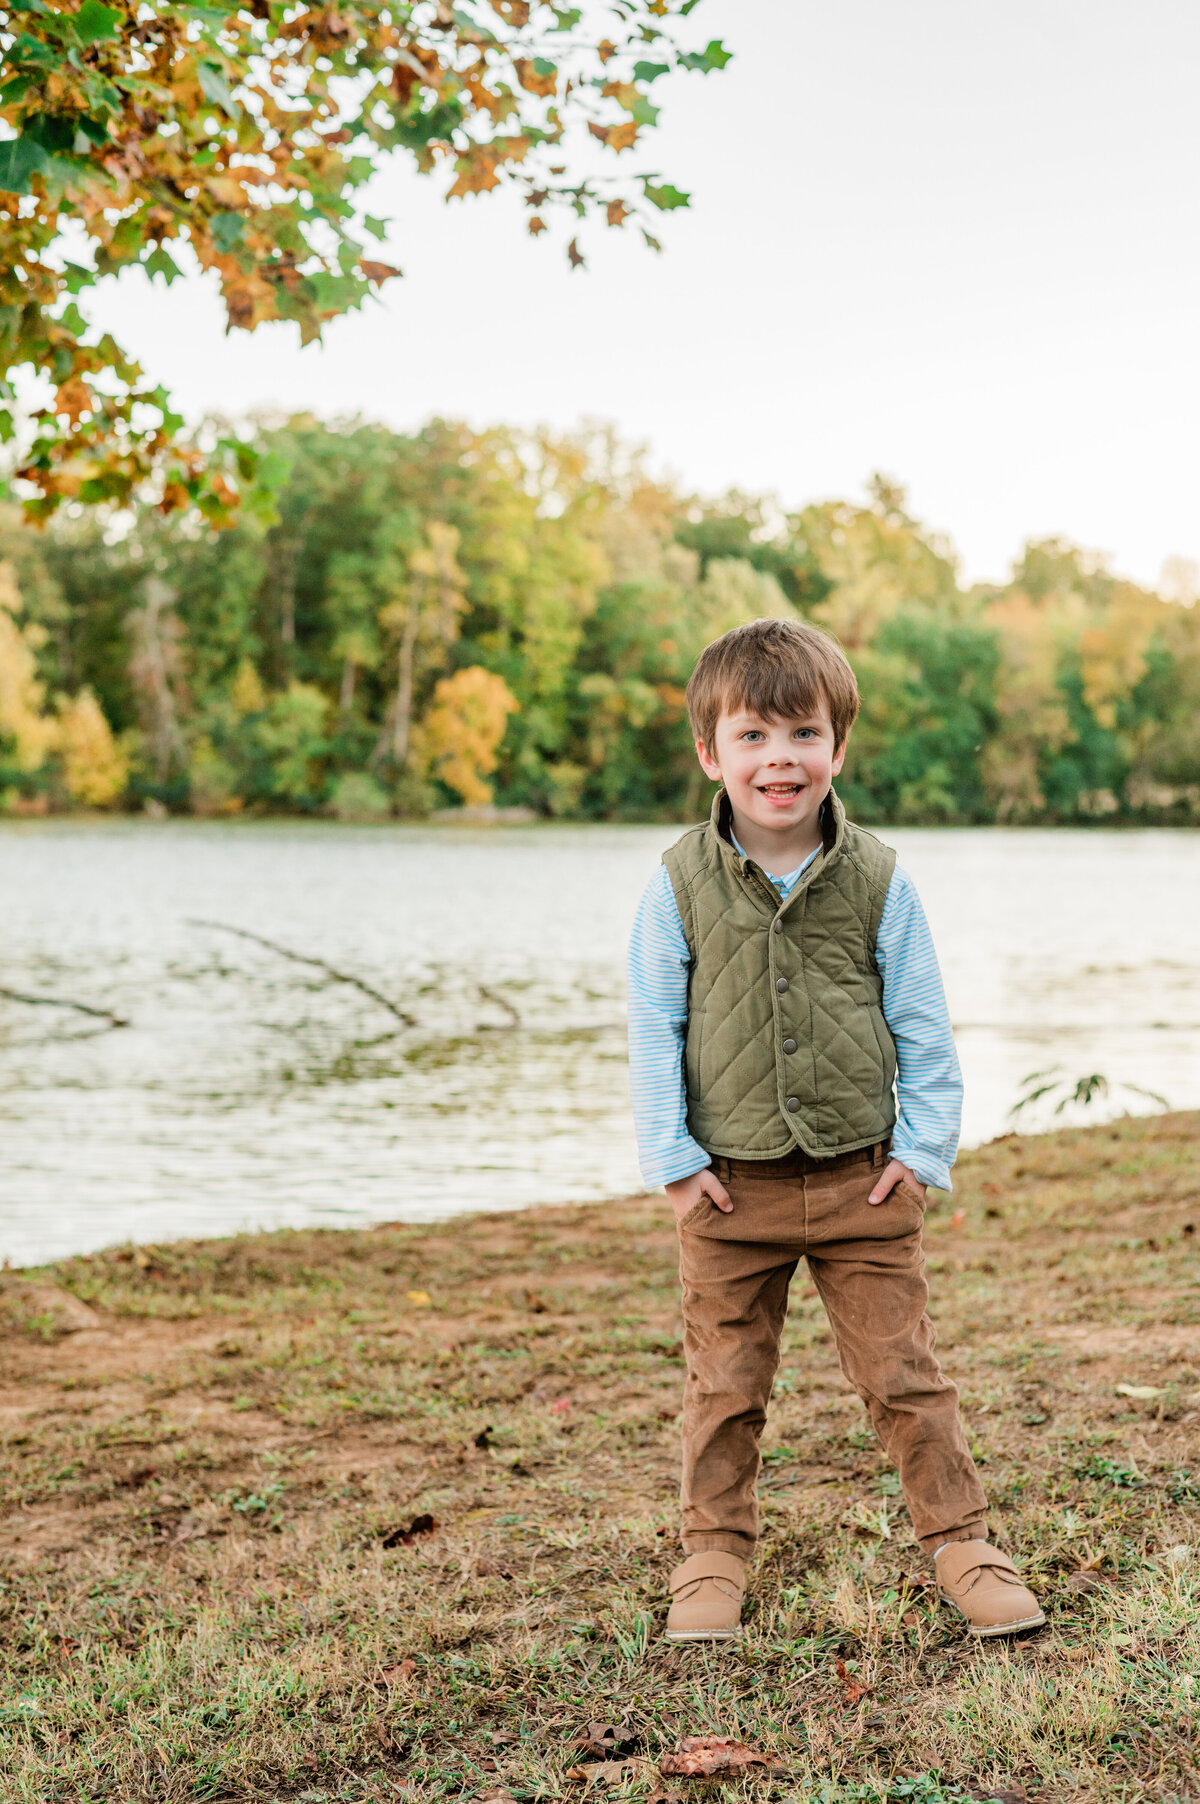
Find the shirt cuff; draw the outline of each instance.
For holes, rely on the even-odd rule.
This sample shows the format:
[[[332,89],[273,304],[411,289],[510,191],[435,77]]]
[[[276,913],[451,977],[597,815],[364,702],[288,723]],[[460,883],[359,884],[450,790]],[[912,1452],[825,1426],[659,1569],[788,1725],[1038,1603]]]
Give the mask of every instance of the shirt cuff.
[[[919,1147],[906,1147],[903,1141],[893,1141],[890,1156],[911,1169],[922,1183],[946,1192],[953,1190],[949,1165],[936,1154]]]
[[[660,1186],[691,1176],[706,1169],[710,1163],[710,1156],[692,1140],[688,1139],[649,1162],[643,1162],[641,1168],[644,1181],[649,1188]]]

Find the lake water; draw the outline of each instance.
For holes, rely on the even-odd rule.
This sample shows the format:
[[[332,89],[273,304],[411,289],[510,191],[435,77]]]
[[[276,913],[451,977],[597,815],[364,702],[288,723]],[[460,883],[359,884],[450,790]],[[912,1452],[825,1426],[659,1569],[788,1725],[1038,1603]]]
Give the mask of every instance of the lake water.
[[[81,1013],[0,1000],[0,1255],[19,1264],[123,1241],[220,1234],[244,1227],[434,1219],[462,1211],[603,1198],[640,1189],[626,1090],[622,986],[623,943],[639,893],[678,827],[551,826],[501,828],[99,821],[0,822],[0,986],[84,1002],[129,1019],[119,1030]],[[965,1142],[999,1134],[1025,1074],[1056,1063],[1071,1080],[1092,1073],[1162,1093],[1173,1107],[1200,1106],[1200,834],[1192,832],[921,830],[882,830],[919,884],[939,947],[966,1078]],[[362,992],[250,941],[194,923],[202,919],[247,929],[362,978],[414,1019],[410,1027]],[[1155,1106],[1127,1092],[1116,1108]]]

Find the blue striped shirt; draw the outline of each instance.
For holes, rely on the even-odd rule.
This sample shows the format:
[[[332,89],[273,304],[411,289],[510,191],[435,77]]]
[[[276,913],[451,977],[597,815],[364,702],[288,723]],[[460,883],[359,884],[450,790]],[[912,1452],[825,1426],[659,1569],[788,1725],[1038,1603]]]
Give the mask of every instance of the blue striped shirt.
[[[938,964],[923,907],[909,875],[895,866],[877,932],[876,959],[883,982],[882,1009],[897,1050],[897,1119],[892,1138],[892,1153],[924,1182],[948,1191],[960,1131],[962,1081]],[[688,981],[691,959],[668,871],[661,865],[643,893],[631,936],[628,960],[629,1054],[633,1107],[642,1173],[647,1185],[661,1185],[693,1174],[709,1165],[709,1156],[688,1132],[682,1051],[688,1013]],[[785,898],[815,854],[790,873],[770,880]]]

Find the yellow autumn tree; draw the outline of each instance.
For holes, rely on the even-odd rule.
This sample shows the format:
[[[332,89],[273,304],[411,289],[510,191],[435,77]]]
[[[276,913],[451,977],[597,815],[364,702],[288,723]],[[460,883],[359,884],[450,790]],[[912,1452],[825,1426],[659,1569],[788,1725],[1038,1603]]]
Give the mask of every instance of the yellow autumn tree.
[[[44,636],[39,627],[17,623],[22,601],[11,564],[0,564],[0,741],[10,741],[12,757],[20,773],[31,774],[44,764],[58,737],[58,722],[44,711],[45,687],[37,675],[36,655]]]
[[[90,689],[84,688],[75,696],[59,703],[59,748],[65,785],[71,799],[88,807],[104,808],[117,801],[124,791],[129,773],[129,754],[115,740],[102,708]]]
[[[438,681],[422,727],[422,745],[431,772],[458,794],[466,806],[484,806],[492,800],[492,788],[484,779],[495,769],[508,715],[517,711],[519,704],[501,677],[479,666],[471,666]]]
[[[1046,803],[1039,784],[1039,760],[1045,753],[1057,751],[1069,738],[1070,726],[1065,698],[1056,680],[1066,630],[1058,614],[1051,605],[1037,606],[1027,594],[1017,588],[998,595],[987,608],[987,619],[996,631],[1001,656],[995,677],[995,705],[1001,731],[985,745],[981,757],[981,776],[999,822],[1036,816]]]

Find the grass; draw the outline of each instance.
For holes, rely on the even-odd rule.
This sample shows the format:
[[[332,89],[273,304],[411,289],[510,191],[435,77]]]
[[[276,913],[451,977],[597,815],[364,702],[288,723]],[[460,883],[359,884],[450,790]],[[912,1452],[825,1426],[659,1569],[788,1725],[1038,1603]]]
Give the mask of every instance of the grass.
[[[1052,1800],[1200,1799],[1200,1553],[1195,1532],[1200,1491],[1200,1113],[1007,1139],[965,1157],[955,1195],[930,1210],[927,1239],[943,1359],[958,1380],[999,1537],[1021,1560],[1045,1601],[1048,1627],[1011,1644],[976,1644],[932,1597],[891,1476],[837,1367],[816,1298],[798,1278],[765,1452],[764,1537],[743,1641],[711,1650],[662,1643],[663,1578],[676,1557],[674,1503],[681,1365],[673,1234],[662,1198],[354,1232],[289,1232],[113,1252],[3,1277],[1,1600],[4,1673],[0,1770],[8,1804],[72,1801],[679,1797],[714,1785],[657,1778],[657,1760],[685,1734],[730,1733],[785,1764],[728,1782],[724,1795],[846,1803],[890,1799],[939,1804],[1006,1793]],[[573,1741],[592,1720],[616,1724],[630,1763],[585,1783]]]

